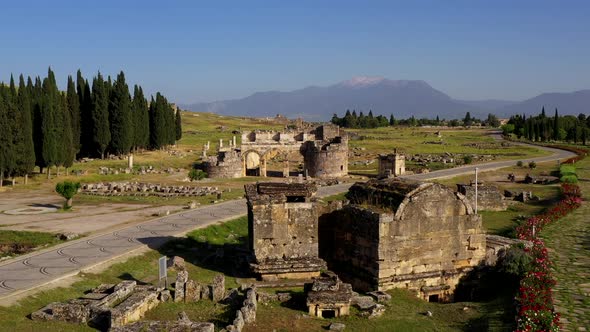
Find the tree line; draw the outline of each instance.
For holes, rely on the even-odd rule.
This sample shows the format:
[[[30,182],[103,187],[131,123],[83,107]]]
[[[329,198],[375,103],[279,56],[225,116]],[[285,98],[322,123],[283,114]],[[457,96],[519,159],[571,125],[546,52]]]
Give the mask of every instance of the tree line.
[[[501,126],[498,118],[492,114],[488,114],[487,119],[482,121],[471,116],[470,112],[466,112],[465,118],[461,119],[441,120],[438,115],[433,119],[423,118],[417,119],[413,116],[406,119],[397,119],[391,114],[388,118],[382,115],[374,116],[371,109],[366,116],[361,110],[358,115],[356,110],[351,111],[347,110],[343,118],[334,113],[331,122],[345,128],[374,128],[400,125],[413,127],[422,126],[452,126],[450,127],[480,125],[495,127]]]
[[[581,112],[577,117],[572,115],[560,116],[556,107],[554,116],[547,116],[544,106],[538,116],[515,115],[510,118],[507,124],[502,127],[504,135],[514,134],[519,138],[524,138],[533,141],[541,142],[556,141],[564,141],[576,143],[580,142],[585,145],[590,137],[590,118]]]
[[[53,71],[49,68],[47,78],[19,76],[18,88],[12,75],[9,84],[0,84],[0,185],[5,177],[29,176],[37,165],[42,173],[45,168],[49,177],[51,167],[71,167],[76,158],[87,157],[99,157],[104,159],[105,154],[124,155],[139,149],[159,149],[173,144],[181,138],[182,132],[180,111],[175,111],[166,98],[158,92],[148,102],[141,87],[135,84],[132,96],[122,70],[113,81],[110,76],[105,79],[100,72],[89,82],[78,69],[76,80],[68,76],[66,91],[59,91]]]

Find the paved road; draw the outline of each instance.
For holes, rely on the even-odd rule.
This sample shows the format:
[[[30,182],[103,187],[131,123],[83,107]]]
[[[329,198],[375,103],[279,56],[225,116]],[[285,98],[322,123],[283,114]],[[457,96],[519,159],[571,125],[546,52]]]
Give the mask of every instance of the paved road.
[[[147,246],[153,247],[161,244],[173,236],[178,236],[197,228],[206,226],[217,222],[236,218],[247,214],[245,199],[239,199],[183,212],[155,219],[131,226],[103,235],[98,235],[67,243],[63,245],[0,263],[0,300],[28,291],[32,289],[76,274],[80,271],[116,258],[137,249]],[[475,166],[468,166],[428,173],[406,176],[406,178],[422,180],[430,180],[436,178],[450,177],[473,172]],[[550,156],[528,159],[538,162],[569,158],[575,154],[569,152],[555,149],[543,148],[554,153]],[[349,183],[319,188],[318,196],[323,197],[345,192],[349,187]],[[501,161],[477,165],[481,171],[490,170],[514,165],[515,161]]]
[[[431,173],[402,176],[404,178],[419,180],[429,180],[453,177],[466,174],[474,174],[476,166],[480,172],[494,170],[515,165],[516,160],[512,160],[510,161],[501,161],[491,162],[475,165],[465,166],[431,172]],[[522,161],[526,164],[531,161],[535,161],[536,163],[543,162],[561,160],[570,158],[576,156],[575,153],[563,150],[539,146],[535,146],[539,149],[553,153],[547,156],[524,159]],[[512,143],[518,145],[529,145],[524,143]]]

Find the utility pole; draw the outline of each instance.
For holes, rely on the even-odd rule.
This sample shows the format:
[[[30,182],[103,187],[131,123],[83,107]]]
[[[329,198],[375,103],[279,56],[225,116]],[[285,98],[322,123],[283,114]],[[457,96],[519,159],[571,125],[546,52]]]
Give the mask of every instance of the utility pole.
[[[479,213],[478,212],[478,169],[479,168],[475,167],[475,214]]]

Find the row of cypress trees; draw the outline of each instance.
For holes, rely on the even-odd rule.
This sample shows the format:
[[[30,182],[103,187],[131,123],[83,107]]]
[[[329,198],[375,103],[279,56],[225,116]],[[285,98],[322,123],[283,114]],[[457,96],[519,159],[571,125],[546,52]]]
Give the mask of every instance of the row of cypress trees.
[[[77,157],[104,157],[106,153],[124,155],[138,149],[158,149],[174,144],[182,135],[180,111],[175,111],[164,96],[159,93],[148,102],[141,87],[136,84],[131,95],[123,71],[119,73],[114,81],[109,77],[105,80],[99,72],[92,80],[91,85],[78,69],[76,81],[69,75],[65,92],[59,91],[53,71],[49,68],[47,78],[26,79],[20,75],[17,89],[13,76],[8,85],[0,83],[0,186],[4,177],[27,176],[32,173],[35,166],[39,166],[41,173],[45,168],[49,177],[49,169],[54,166],[69,168]]]
[[[585,145],[590,138],[590,117],[586,117],[582,112],[577,116],[570,115],[560,116],[556,108],[553,117],[547,116],[543,106],[540,114],[535,116],[516,115],[512,116],[508,122],[508,126],[503,126],[505,133],[513,133],[519,138],[523,137],[529,140],[542,142],[555,141],[564,141],[576,143],[580,142]]]

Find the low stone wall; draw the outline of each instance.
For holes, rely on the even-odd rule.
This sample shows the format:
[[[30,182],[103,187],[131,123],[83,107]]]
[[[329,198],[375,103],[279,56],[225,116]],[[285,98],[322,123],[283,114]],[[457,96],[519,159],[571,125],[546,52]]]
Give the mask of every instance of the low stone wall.
[[[246,294],[246,298],[243,302],[242,307],[236,311],[236,315],[233,323],[227,326],[220,331],[227,332],[241,332],[245,324],[254,323],[256,319],[257,303],[257,296],[255,288],[249,288],[245,290]]]
[[[188,197],[203,196],[215,194],[220,194],[222,191],[217,187],[178,186],[136,182],[106,182],[102,183],[86,183],[81,186],[80,193],[88,195],[107,196],[147,196],[170,197]]]

